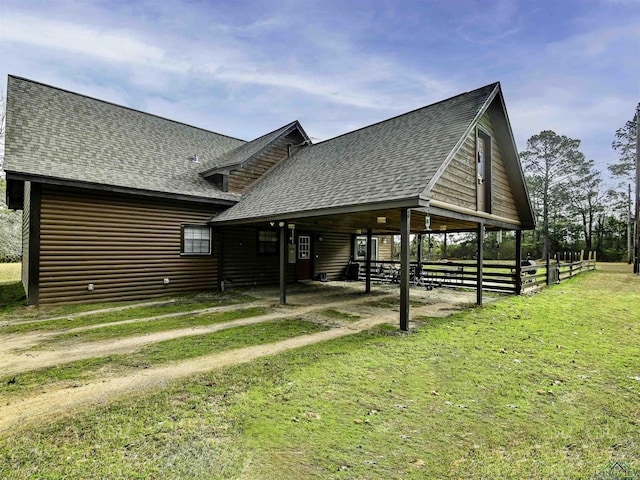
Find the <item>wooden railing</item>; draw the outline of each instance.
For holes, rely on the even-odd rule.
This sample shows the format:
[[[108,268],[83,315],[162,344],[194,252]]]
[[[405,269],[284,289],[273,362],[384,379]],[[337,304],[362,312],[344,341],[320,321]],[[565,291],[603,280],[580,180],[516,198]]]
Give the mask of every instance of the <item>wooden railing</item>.
[[[596,263],[595,256],[587,259],[568,261],[562,261],[558,258],[550,258],[546,263],[540,263],[533,265],[521,265],[519,278],[514,264],[505,262],[484,263],[482,274],[482,290],[510,293],[524,293],[533,289],[563,281],[583,272],[595,269]],[[467,262],[445,261],[447,262],[423,262],[419,265],[415,262],[410,262],[410,282],[412,286],[420,286],[429,288],[442,286],[446,287],[469,288],[475,289],[477,285],[477,264],[471,261]],[[370,277],[372,282],[381,283],[399,283],[400,277],[400,261],[371,261]],[[360,262],[358,274],[358,280],[366,280],[366,267],[364,262]]]

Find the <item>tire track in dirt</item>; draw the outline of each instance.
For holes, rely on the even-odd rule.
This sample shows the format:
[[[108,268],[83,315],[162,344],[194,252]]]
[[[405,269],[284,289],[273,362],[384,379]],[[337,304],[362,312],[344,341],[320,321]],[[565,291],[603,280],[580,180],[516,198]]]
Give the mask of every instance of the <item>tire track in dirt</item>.
[[[61,417],[72,413],[80,408],[104,404],[128,394],[142,392],[165,385],[169,382],[217,369],[248,362],[258,358],[269,356],[292,349],[338,338],[364,331],[380,324],[395,320],[396,313],[383,316],[371,317],[341,327],[313,334],[300,336],[277,342],[233,350],[173,363],[168,365],[151,368],[124,376],[89,382],[76,388],[68,388],[34,395],[0,406],[0,432],[4,433],[29,426],[35,422],[53,421]]]
[[[146,345],[183,337],[209,334],[226,329],[277,320],[291,318],[330,308],[353,305],[363,302],[363,298],[352,299],[302,307],[291,307],[279,308],[276,312],[265,315],[240,319],[208,326],[199,326],[170,330],[133,337],[117,338],[113,340],[97,341],[75,344],[68,346],[54,346],[55,350],[23,350],[32,347],[61,331],[36,334],[29,338],[16,338],[8,340],[11,347],[10,351],[0,349],[0,376],[10,376],[38,369],[61,365],[83,359],[102,357],[114,354],[123,354],[135,352]],[[245,309],[245,305],[236,305],[225,309]],[[149,321],[143,318],[138,321]],[[135,322],[131,320],[126,323]]]

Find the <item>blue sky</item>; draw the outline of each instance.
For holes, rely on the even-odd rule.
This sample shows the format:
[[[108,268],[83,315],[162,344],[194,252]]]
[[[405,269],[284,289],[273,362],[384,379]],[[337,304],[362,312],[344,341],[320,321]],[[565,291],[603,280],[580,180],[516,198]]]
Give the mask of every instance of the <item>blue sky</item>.
[[[467,0],[431,1],[289,1],[65,0],[28,1],[0,0],[0,75],[13,74],[244,139],[252,139],[298,118],[312,139],[322,140],[496,81],[501,81],[516,142],[522,151],[529,136],[548,129],[582,140],[582,150],[602,171],[617,156],[610,146],[616,129],[632,118],[640,96],[640,0],[471,1]]]

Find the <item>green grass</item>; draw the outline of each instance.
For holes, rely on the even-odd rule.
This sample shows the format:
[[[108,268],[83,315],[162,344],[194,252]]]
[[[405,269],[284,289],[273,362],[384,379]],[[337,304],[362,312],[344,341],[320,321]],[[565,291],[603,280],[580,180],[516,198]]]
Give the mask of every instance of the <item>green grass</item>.
[[[53,367],[0,378],[0,398],[17,396],[64,381],[74,384],[101,376],[121,375],[132,369],[152,367],[169,362],[187,359],[222,352],[228,350],[281,340],[299,335],[319,332],[329,328],[300,319],[292,319],[269,322],[255,325],[235,327],[209,334],[184,337],[160,342],[143,347],[137,352],[129,354],[117,354],[104,357],[81,360]]]
[[[530,297],[512,297],[444,319],[427,319],[415,335],[391,335],[385,327],[198,376],[145,396],[139,395],[22,433],[10,433],[0,441],[0,478],[176,478],[326,479],[523,478],[550,479],[592,478],[614,460],[640,470],[640,296],[640,281],[630,274],[590,272]]]
[[[3,311],[0,306],[0,322],[4,321],[9,322],[0,328],[0,333],[16,333],[40,330],[57,330],[61,328],[69,328],[128,320],[138,318],[144,318],[164,314],[189,311],[220,306],[256,301],[253,297],[237,292],[201,292],[181,296],[176,299],[172,298],[160,298],[142,301],[115,302],[90,304],[46,305],[38,307],[19,307],[24,304],[24,292],[22,301],[16,301]],[[0,299],[14,290],[18,291],[22,288],[20,284],[0,285]],[[110,309],[125,306],[132,306],[124,310],[96,313],[89,313],[95,310]],[[134,306],[141,303],[159,303],[155,306]],[[65,315],[84,314],[80,317],[64,319]],[[17,319],[22,323],[10,323]],[[56,318],[48,321],[47,317]]]
[[[238,319],[258,316],[267,314],[269,310],[263,307],[252,307],[254,308],[241,309],[200,315],[175,317],[144,322],[138,322],[115,325],[110,325],[76,333],[72,332],[58,334],[49,338],[42,345],[46,348],[50,348],[50,342],[62,342],[71,340],[75,343],[105,340],[154,333],[169,330],[211,325],[230,321]]]
[[[11,313],[17,308],[24,305],[26,301],[26,297],[22,283],[18,281],[19,282],[0,284],[0,320],[6,315]]]
[[[253,301],[253,298],[242,294],[223,294],[209,293],[196,296],[181,297],[179,301],[153,306],[130,307],[124,310],[110,311],[92,314],[88,312],[98,308],[88,309],[63,313],[56,311],[61,315],[73,313],[87,312],[84,316],[70,318],[61,318],[23,323],[7,324],[0,328],[0,333],[16,333],[45,330],[53,330],[68,329],[92,325],[97,325],[152,317],[160,315],[192,311],[221,306],[233,305]],[[178,325],[185,317],[177,317],[165,320],[159,319],[152,322],[168,326],[173,322]],[[115,306],[122,306],[122,304],[100,304],[99,308],[109,308]],[[153,328],[146,325],[140,324],[140,328]]]
[[[13,283],[17,282],[21,280],[21,263],[0,263],[0,284],[5,283]]]

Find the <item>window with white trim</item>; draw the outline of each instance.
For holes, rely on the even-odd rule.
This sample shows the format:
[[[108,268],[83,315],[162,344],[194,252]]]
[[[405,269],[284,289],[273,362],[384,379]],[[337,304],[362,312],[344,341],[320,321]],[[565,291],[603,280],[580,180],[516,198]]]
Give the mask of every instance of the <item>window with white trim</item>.
[[[367,236],[356,236],[355,251],[355,260],[366,260],[367,240]],[[378,245],[379,245],[377,237],[372,237],[372,252],[371,259],[375,261],[378,259]]]
[[[182,253],[189,255],[206,255],[211,254],[211,228],[207,225],[182,225]]]

